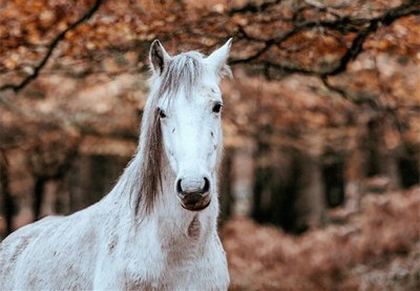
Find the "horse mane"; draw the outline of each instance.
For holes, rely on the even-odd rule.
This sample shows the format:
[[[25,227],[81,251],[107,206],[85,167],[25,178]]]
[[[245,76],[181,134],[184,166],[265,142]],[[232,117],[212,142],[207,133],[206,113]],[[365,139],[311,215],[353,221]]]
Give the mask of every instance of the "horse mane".
[[[163,144],[160,123],[159,114],[157,106],[158,102],[161,98],[165,98],[169,103],[182,89],[187,95],[187,97],[192,95],[193,89],[197,84],[202,76],[204,70],[203,55],[194,51],[180,54],[171,59],[160,76],[153,75],[151,81],[151,91],[143,114],[139,148],[137,155],[141,156],[140,164],[137,170],[138,178],[133,182],[139,184],[130,186],[130,195],[134,196],[135,215],[138,215],[142,209],[145,215],[151,213],[162,190],[162,170]]]

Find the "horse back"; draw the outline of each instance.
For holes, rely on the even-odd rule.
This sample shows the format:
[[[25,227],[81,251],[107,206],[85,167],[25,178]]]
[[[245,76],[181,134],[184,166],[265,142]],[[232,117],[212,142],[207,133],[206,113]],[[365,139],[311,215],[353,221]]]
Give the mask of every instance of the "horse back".
[[[83,264],[91,255],[93,260],[95,255],[93,246],[95,242],[95,233],[93,229],[87,226],[85,214],[76,214],[66,217],[48,217],[20,229],[13,233],[0,244],[0,286],[6,290],[31,290],[48,289],[52,290],[63,289],[90,289],[94,269],[93,264]]]

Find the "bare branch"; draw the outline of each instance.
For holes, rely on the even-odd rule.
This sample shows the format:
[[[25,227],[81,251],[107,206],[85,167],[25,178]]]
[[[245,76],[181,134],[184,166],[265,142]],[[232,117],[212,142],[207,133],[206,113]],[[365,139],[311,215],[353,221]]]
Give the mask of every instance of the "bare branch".
[[[39,75],[39,73],[47,63],[52,54],[55,49],[59,44],[65,37],[68,32],[73,30],[86,21],[90,19],[93,15],[100,7],[103,4],[104,0],[96,0],[92,7],[84,14],[77,20],[56,36],[48,46],[47,52],[38,64],[34,68],[33,72],[25,78],[18,84],[6,84],[0,87],[0,91],[12,90],[16,93],[23,89],[25,87]]]
[[[242,7],[236,8],[232,8],[228,13],[229,16],[233,16],[234,14],[250,12],[254,13],[263,11],[281,2],[281,0],[277,0],[273,1],[268,1],[261,3],[263,4],[249,3]]]
[[[235,59],[230,62],[233,65],[255,61],[265,53],[273,46],[281,44],[293,36],[308,29],[315,28],[327,28],[338,31],[343,33],[348,32],[358,32],[347,51],[340,59],[337,65],[329,69],[323,71],[319,71],[302,68],[292,67],[288,67],[276,64],[270,64],[274,68],[278,67],[284,71],[292,73],[303,73],[309,75],[317,75],[323,77],[330,75],[336,75],[346,70],[347,64],[354,59],[362,50],[363,45],[369,35],[376,31],[380,25],[388,26],[401,17],[420,14],[420,3],[415,0],[411,0],[406,3],[392,9],[377,17],[369,19],[361,18],[353,18],[345,17],[332,21],[309,21],[298,23],[291,29],[275,38],[266,40],[264,46],[254,54],[245,58]],[[246,38],[250,39],[250,35],[246,35],[244,30],[240,31]]]

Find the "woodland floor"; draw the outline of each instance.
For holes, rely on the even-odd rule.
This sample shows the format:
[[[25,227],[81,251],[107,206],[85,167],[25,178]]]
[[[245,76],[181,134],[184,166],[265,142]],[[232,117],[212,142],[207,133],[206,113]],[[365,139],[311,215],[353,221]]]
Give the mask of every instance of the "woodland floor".
[[[376,195],[368,194],[361,200],[361,212],[352,216],[346,223],[339,225],[331,225],[322,229],[312,230],[300,236],[288,235],[275,227],[259,225],[249,219],[241,218],[233,219],[224,225],[221,234],[228,256],[231,279],[231,290],[420,290],[420,188],[413,188],[407,191]]]

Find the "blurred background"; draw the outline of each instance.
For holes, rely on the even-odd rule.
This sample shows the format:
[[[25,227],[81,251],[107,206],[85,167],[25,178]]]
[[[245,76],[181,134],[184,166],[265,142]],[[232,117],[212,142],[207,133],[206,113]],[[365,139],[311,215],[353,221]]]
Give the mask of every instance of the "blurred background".
[[[139,125],[148,90],[148,51],[151,41],[158,37],[172,55],[193,48],[207,54],[230,38],[234,38],[230,62],[235,79],[223,81],[225,152],[221,176],[221,199],[220,232],[228,257],[233,290],[420,290],[420,3],[415,0],[302,0],[172,1],[132,0],[109,1],[91,0],[0,0],[0,240],[13,230],[47,215],[72,213],[97,201],[111,189],[134,152],[137,144]]]

